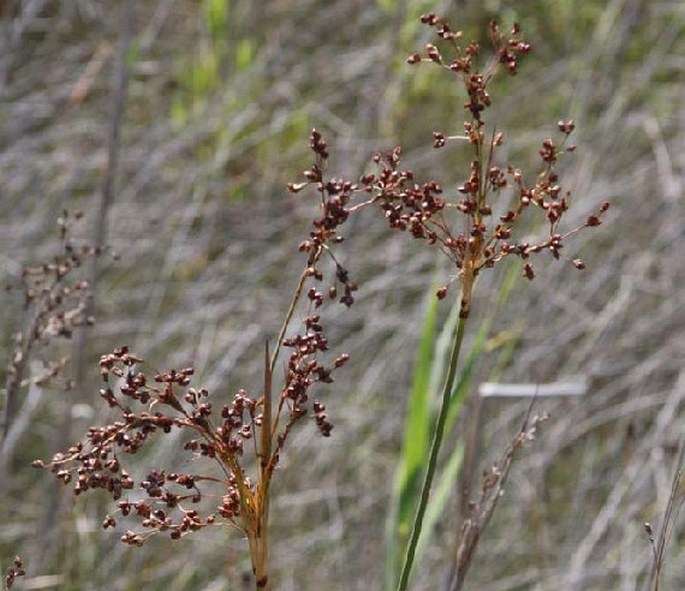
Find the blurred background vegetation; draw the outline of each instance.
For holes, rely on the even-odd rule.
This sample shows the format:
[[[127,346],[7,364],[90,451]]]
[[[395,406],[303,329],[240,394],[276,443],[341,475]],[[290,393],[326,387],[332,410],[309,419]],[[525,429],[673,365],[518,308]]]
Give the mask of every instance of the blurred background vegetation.
[[[651,551],[642,523],[660,523],[685,422],[685,305],[683,251],[685,228],[685,7],[673,0],[451,0],[263,0],[202,0],[94,1],[6,0],[0,5],[0,268],[5,282],[16,280],[23,266],[48,259],[58,251],[57,215],[64,208],[86,212],[82,238],[107,242],[120,256],[98,260],[95,305],[96,325],[85,334],[85,348],[57,341],[35,352],[34,373],[42,360],[65,357],[86,368],[73,391],[40,387],[22,415],[29,419],[0,486],[0,561],[5,567],[18,552],[29,571],[26,589],[242,589],[249,564],[242,539],[230,531],[204,532],[175,543],[159,537],[134,550],[99,528],[106,506],[98,495],[74,500],[46,473],[30,469],[31,460],[50,457],[68,434],[73,440],[106,411],[98,398],[98,356],[125,342],[157,368],[194,364],[200,382],[220,401],[240,387],[258,391],[264,338],[274,338],[301,265],[296,249],[316,208],[316,199],[283,190],[308,166],[307,133],[315,126],[329,138],[333,174],[354,178],[366,169],[372,152],[403,144],[407,166],[450,187],[463,180],[468,154],[457,148],[432,152],[431,132],[460,133],[463,97],[437,68],[410,68],[403,60],[430,39],[417,17],[428,10],[450,17],[454,27],[485,43],[488,20],[518,21],[535,50],[516,77],[495,84],[492,120],[506,135],[503,157],[525,167],[536,161],[538,143],[553,132],[557,119],[576,119],[578,151],[563,163],[563,174],[574,190],[571,218],[582,221],[602,199],[613,202],[605,226],[569,244],[567,258],[581,255],[589,267],[581,276],[568,264],[550,264],[533,283],[519,281],[476,370],[476,384],[496,374],[504,381],[545,382],[580,375],[589,378],[590,392],[581,399],[538,402],[553,418],[513,470],[506,494],[478,550],[469,581],[472,589],[640,589],[651,567]],[[383,532],[426,295],[436,274],[436,260],[370,218],[351,222],[342,256],[359,285],[358,305],[329,319],[330,341],[353,358],[325,396],[335,435],[323,441],[314,428],[299,429],[282,463],[272,507],[274,576],[278,590],[382,588]],[[527,403],[488,401],[483,407],[481,466],[493,460],[518,428]],[[415,589],[436,589],[441,584],[457,514],[451,509],[440,519],[415,579]],[[671,542],[662,588],[685,588],[685,524],[681,515]],[[23,301],[11,291],[0,306],[0,359],[11,355],[13,333],[21,329]],[[497,295],[497,277],[483,279],[476,314],[483,314]],[[148,450],[148,458],[167,465],[177,449]]]

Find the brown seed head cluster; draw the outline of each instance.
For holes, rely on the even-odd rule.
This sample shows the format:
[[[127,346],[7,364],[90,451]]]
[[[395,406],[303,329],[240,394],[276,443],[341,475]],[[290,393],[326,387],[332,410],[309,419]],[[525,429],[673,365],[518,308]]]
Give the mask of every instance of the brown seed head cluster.
[[[49,381],[65,389],[70,389],[73,385],[71,379],[62,376],[67,358],[56,353],[55,347],[62,339],[70,339],[77,328],[92,325],[94,320],[90,313],[92,294],[90,283],[83,277],[84,263],[90,258],[100,256],[103,250],[78,242],[74,236],[75,227],[83,218],[80,212],[71,213],[65,209],[58,218],[58,223],[61,251],[41,264],[25,267],[15,282],[6,286],[7,292],[19,292],[23,295],[24,311],[21,321],[22,329],[12,336],[12,348],[6,370],[5,393],[5,403],[0,421],[0,443],[7,434],[14,421],[20,406],[21,388],[27,377],[29,358],[41,355],[44,366],[40,374],[28,377],[34,385],[45,386]],[[11,454],[11,449],[6,449],[5,454]]]
[[[348,272],[335,258],[329,245],[342,243],[344,238],[338,234],[337,230],[348,218],[351,212],[348,206],[354,194],[360,190],[358,185],[339,179],[326,180],[324,176],[329,158],[326,140],[315,128],[310,135],[310,147],[315,155],[315,161],[310,168],[302,174],[307,180],[301,183],[288,183],[288,189],[295,194],[310,184],[315,185],[321,198],[321,216],[313,220],[314,229],[310,233],[309,238],[301,243],[299,249],[308,255],[307,275],[318,281],[323,280],[323,272],[316,266],[325,250],[333,259],[336,267],[336,283],[328,290],[331,298],[337,297],[337,283],[343,284],[344,292],[339,301],[349,308],[354,302],[352,294],[357,288],[355,284],[350,282]],[[319,307],[322,302],[322,296],[317,296],[318,292],[310,290],[307,297]]]
[[[288,185],[295,192],[314,182],[321,196],[323,217],[315,222],[316,231],[300,247],[312,257],[329,242],[343,240],[335,231],[353,212],[370,205],[378,207],[391,229],[402,231],[439,248],[455,265],[461,285],[461,314],[468,317],[473,283],[480,272],[509,256],[519,257],[522,261],[522,274],[531,280],[536,276],[531,256],[548,251],[558,260],[566,239],[583,228],[598,226],[609,205],[605,203],[579,227],[562,231],[561,221],[570,204],[570,191],[563,189],[556,166],[560,157],[575,150],[567,141],[575,126],[573,121],[559,121],[558,127],[561,139],[545,138],[539,151],[541,164],[533,179],[512,163],[498,163],[498,149],[504,144],[504,133],[493,128],[487,133],[484,113],[492,101],[488,88],[496,73],[503,68],[511,75],[516,75],[522,57],[531,51],[531,45],[522,40],[520,26],[516,23],[506,35],[493,20],[489,29],[494,55],[480,68],[481,49],[476,42],[462,44],[463,32],[454,30],[447,21],[433,14],[421,16],[421,21],[437,33],[436,43],[426,45],[424,52],[411,54],[407,61],[411,64],[429,63],[447,70],[462,87],[468,99],[464,106],[468,116],[461,135],[448,135],[439,131],[433,132],[433,147],[443,149],[452,140],[467,141],[473,155],[467,178],[453,191],[447,191],[436,181],[417,182],[412,171],[401,166],[401,147],[373,158],[379,172],[364,174],[357,184],[341,180],[325,182],[323,175],[328,159],[327,143],[315,129],[311,134],[310,146],[316,155],[316,162],[304,174],[306,182]],[[526,211],[538,210],[547,218],[549,233],[535,242],[516,238],[515,231]],[[353,206],[349,205],[357,193],[365,195],[365,201]],[[466,218],[464,223],[454,223],[454,211]],[[448,284],[437,292],[439,298],[446,297]],[[584,262],[575,258],[572,265],[583,270]],[[349,293],[349,289],[341,300],[346,304]]]
[[[137,517],[144,529],[143,533],[126,532],[121,538],[126,544],[141,545],[150,533],[165,532],[173,539],[220,522],[243,527],[237,519],[257,492],[242,462],[246,444],[254,441],[263,425],[262,404],[243,390],[237,391],[231,402],[215,413],[207,390],[191,387],[193,368],[171,370],[154,375],[152,379],[136,369],[144,361],[124,346],[100,358],[100,372],[106,386],[99,393],[110,407],[119,411],[121,419],[105,426],[89,428],[85,441],[55,455],[48,467],[63,483],[72,485],[76,496],[90,489],[104,489],[116,501],[120,515]],[[331,373],[345,362],[346,356],[339,356],[329,368],[315,360],[316,353],[327,348],[316,322],[310,318],[306,333],[287,341],[284,346],[294,347],[288,366],[288,374],[280,405],[289,409],[288,420],[267,463],[271,472],[275,467],[289,431],[297,420],[309,415],[306,406],[310,386],[317,382],[332,382]],[[137,480],[120,464],[124,454],[134,455],[155,436],[167,434],[173,430],[182,430],[190,435],[183,448],[193,456],[208,459],[220,466],[219,474],[190,474],[154,468]],[[314,402],[311,417],[323,435],[329,435],[332,428],[326,417],[324,405]],[[142,491],[145,497],[134,501],[123,498],[135,489]],[[107,515],[101,525],[106,529],[117,525],[114,515]],[[207,497],[210,509],[202,513],[197,505]],[[205,494],[204,487],[211,488],[212,494]],[[216,495],[216,485],[220,486],[221,493]],[[37,461],[35,465],[42,468],[43,462]]]
[[[61,337],[70,339],[75,328],[86,325],[92,325],[94,321],[88,314],[88,306],[91,296],[91,288],[89,282],[77,275],[87,258],[102,255],[102,249],[76,243],[72,237],[74,224],[83,218],[79,211],[72,214],[65,209],[58,219],[59,234],[62,248],[60,253],[42,264],[24,268],[16,285],[7,285],[7,291],[20,291],[23,296],[25,310],[32,319],[26,332],[15,336],[16,349],[13,362],[10,367],[10,373],[16,370],[15,366],[21,363],[22,348],[32,347],[34,343],[47,344],[50,340]]]
[[[256,403],[243,391],[236,394],[231,405],[225,405],[221,410],[221,421],[216,427],[211,421],[213,411],[208,391],[191,387],[192,368],[157,373],[151,380],[136,368],[144,361],[122,346],[110,354],[101,356],[100,369],[105,386],[99,393],[110,407],[119,410],[121,419],[103,427],[91,427],[88,431],[86,441],[73,446],[65,453],[56,453],[49,465],[53,473],[66,484],[71,484],[76,495],[91,489],[105,489],[116,502],[120,515],[138,517],[145,533],[125,532],[121,540],[128,544],[141,545],[150,533],[165,532],[173,539],[215,523],[218,515],[230,522],[240,513],[240,503],[237,499],[236,474],[244,480],[244,486],[251,486],[238,463],[243,440],[252,438],[257,421]],[[154,436],[168,434],[176,428],[197,436],[185,442],[184,449],[193,455],[218,461],[226,472],[223,479],[210,475],[188,474],[153,468],[137,481],[121,464],[122,455],[134,455]],[[195,506],[204,499],[200,484],[223,483],[223,492],[219,503],[203,516]],[[144,492],[144,498],[134,501],[121,498],[136,488]],[[115,517],[108,514],[101,524],[105,529],[117,526]]]
[[[434,179],[423,183],[415,182],[413,171],[400,167],[401,148],[395,148],[391,153],[378,155],[373,159],[381,171],[361,177],[361,183],[373,197],[369,201],[379,206],[390,227],[439,247],[457,268],[462,290],[461,313],[464,318],[469,314],[471,293],[474,279],[483,270],[512,255],[522,259],[524,276],[531,280],[536,276],[531,260],[532,255],[547,251],[559,260],[565,239],[586,227],[598,226],[609,204],[605,203],[579,227],[562,232],[560,224],[570,202],[570,191],[563,189],[556,169],[557,159],[576,148],[566,143],[575,126],[573,121],[559,121],[558,128],[562,135],[561,140],[545,139],[539,152],[541,165],[532,181],[515,165],[498,163],[497,152],[504,141],[504,134],[494,128],[487,134],[483,113],[492,104],[488,87],[497,71],[503,67],[512,75],[517,74],[520,58],[531,51],[531,46],[522,40],[519,24],[514,24],[509,35],[505,35],[494,20],[490,25],[490,37],[495,52],[483,69],[479,67],[480,47],[474,42],[462,45],[462,32],[453,30],[448,22],[431,13],[421,17],[422,22],[436,31],[438,43],[445,45],[445,50],[429,43],[423,53],[414,53],[406,60],[411,64],[428,63],[437,65],[453,74],[469,99],[464,105],[469,117],[463,124],[463,134],[451,136],[439,131],[433,132],[433,147],[443,149],[452,140],[467,141],[473,154],[467,178],[457,188],[452,198]],[[534,243],[515,238],[515,229],[525,212],[532,209],[541,211],[548,220],[549,234]],[[465,218],[465,223],[455,224],[452,214],[455,210]],[[436,294],[440,299],[446,297],[448,286],[444,285]],[[577,258],[572,262],[577,269],[584,269],[584,263]],[[446,50],[454,54],[450,60],[444,57]],[[495,217],[494,210],[503,211]]]
[[[65,484],[72,486],[75,495],[97,489],[106,491],[116,503],[116,509],[102,520],[103,529],[116,528],[119,516],[137,519],[142,531],[126,530],[121,537],[122,542],[139,547],[153,534],[164,533],[174,540],[209,526],[226,525],[239,529],[247,537],[257,588],[268,587],[266,560],[269,486],[294,425],[309,418],[325,438],[334,430],[324,404],[311,397],[312,386],[333,383],[333,374],[348,361],[348,354],[340,354],[325,362],[330,347],[322,323],[322,307],[331,298],[350,308],[357,288],[346,269],[333,253],[332,246],[343,241],[337,230],[350,217],[349,200],[360,187],[341,180],[324,178],[328,157],[325,139],[314,129],[309,142],[316,161],[305,174],[306,182],[289,188],[296,193],[305,185],[314,184],[321,198],[320,214],[313,222],[313,228],[298,248],[307,258],[271,359],[266,347],[263,391],[256,397],[241,388],[229,402],[216,408],[207,390],[193,387],[194,368],[173,369],[151,375],[139,370],[144,361],[123,346],[100,358],[99,368],[104,384],[99,395],[119,417],[106,425],[89,427],[85,440],[58,454],[46,465],[36,460],[35,467],[47,467]],[[125,466],[126,455],[134,455],[154,439],[180,430],[184,435],[184,451],[199,460],[199,471],[192,473],[152,466],[139,476]],[[272,401],[273,375],[281,348],[289,350],[279,394]],[[321,288],[325,273],[321,261],[325,254],[335,268],[325,296]],[[292,332],[290,325],[297,307],[306,309],[300,329]]]
[[[516,23],[506,35],[493,20],[489,29],[493,52],[483,68],[479,44],[463,42],[463,33],[432,13],[420,19],[437,34],[435,42],[408,57],[409,64],[430,64],[442,68],[464,90],[466,119],[457,136],[434,130],[432,138],[435,149],[460,141],[472,154],[462,182],[454,187],[444,187],[435,180],[418,181],[412,171],[401,166],[402,148],[373,156],[373,170],[354,182],[327,176],[329,154],[327,142],[319,131],[312,130],[309,141],[315,162],[303,173],[304,181],[287,185],[294,194],[311,185],[319,196],[319,211],[306,238],[298,246],[307,258],[271,357],[266,346],[263,391],[256,397],[241,388],[227,404],[214,404],[208,391],[192,387],[193,367],[149,375],[139,370],[143,360],[122,347],[100,358],[100,372],[105,385],[99,393],[118,417],[108,425],[89,428],[85,440],[54,456],[48,467],[77,494],[93,489],[105,489],[118,504],[116,513],[139,519],[143,532],[125,531],[122,541],[141,546],[150,534],[164,532],[174,540],[209,526],[223,524],[238,528],[247,537],[257,588],[269,586],[266,566],[269,486],[291,430],[301,419],[310,418],[324,437],[333,431],[324,404],[312,397],[312,386],[332,383],[334,372],[347,362],[347,354],[332,355],[322,322],[322,309],[328,297],[350,308],[357,286],[333,250],[343,239],[339,229],[352,215],[366,207],[381,213],[389,227],[439,250],[453,263],[460,286],[460,317],[468,318],[476,276],[510,256],[521,259],[523,276],[534,279],[533,257],[545,251],[560,260],[566,239],[583,228],[599,226],[609,205],[605,203],[579,227],[564,231],[560,224],[570,205],[570,192],[563,188],[556,168],[559,158],[575,149],[567,141],[574,128],[573,121],[559,121],[560,139],[545,138],[539,150],[540,167],[532,176],[498,158],[505,134],[494,128],[486,128],[485,113],[492,103],[489,86],[498,70],[516,75],[522,57],[531,51]],[[120,465],[125,455],[134,455],[152,439],[177,431],[184,433],[184,450],[201,461],[202,471],[189,473],[155,467],[138,477]],[[541,212],[549,230],[538,240],[518,238],[517,226],[528,211]],[[54,297],[49,296],[50,307],[36,329],[40,333],[67,333],[79,314],[54,320]],[[41,277],[51,273],[60,281],[78,263],[78,257],[69,250],[69,256],[40,271]],[[274,373],[281,349],[288,349],[283,380],[272,399]],[[299,330],[290,329],[297,307],[305,309]],[[75,285],[55,295],[59,303],[80,287]],[[115,515],[107,515],[101,524],[106,528],[117,526]],[[328,280],[322,259],[325,255],[334,271]],[[438,290],[437,298],[446,298],[451,281]],[[574,258],[573,266],[583,270],[584,262]]]

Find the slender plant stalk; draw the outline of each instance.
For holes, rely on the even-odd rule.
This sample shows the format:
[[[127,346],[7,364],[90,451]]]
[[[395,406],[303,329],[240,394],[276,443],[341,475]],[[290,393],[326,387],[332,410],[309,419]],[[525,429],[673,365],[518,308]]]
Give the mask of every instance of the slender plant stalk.
[[[275,343],[274,351],[271,357],[269,368],[271,373],[273,374],[280,350],[281,344],[300,298],[305,283],[308,276],[306,268],[300,276],[284,320],[279,331],[279,333]]]
[[[269,510],[269,487],[271,475],[270,465],[272,452],[272,433],[271,429],[272,417],[272,371],[269,356],[268,341],[265,345],[264,401],[261,435],[261,447],[259,455],[260,467],[260,480],[257,497],[258,507],[258,521],[256,530],[257,540],[257,555],[254,560],[258,566],[255,570],[255,582],[258,589],[267,590],[270,586],[268,580],[268,532]]]
[[[450,400],[456,377],[459,357],[468,317],[459,317],[451,353],[447,377],[443,388],[441,404],[434,433],[431,444],[427,468],[422,487],[420,499],[405,556],[397,591],[406,591],[425,514],[442,441]],[[458,301],[462,303],[465,299],[464,287],[462,287],[462,293]],[[465,288],[470,290],[471,286]]]
[[[265,511],[259,511],[255,516],[255,531],[251,541],[254,545],[250,548],[253,553],[255,588],[256,591],[268,591],[271,587],[268,577],[268,542],[267,531],[268,527],[267,523],[268,515]]]
[[[290,302],[288,310],[279,332],[269,366],[271,374],[274,372],[280,351],[281,345],[297,305],[300,300],[305,283],[310,274],[311,267],[314,267],[321,257],[322,249],[319,249],[316,253],[311,256],[307,266],[302,273],[299,279]]]

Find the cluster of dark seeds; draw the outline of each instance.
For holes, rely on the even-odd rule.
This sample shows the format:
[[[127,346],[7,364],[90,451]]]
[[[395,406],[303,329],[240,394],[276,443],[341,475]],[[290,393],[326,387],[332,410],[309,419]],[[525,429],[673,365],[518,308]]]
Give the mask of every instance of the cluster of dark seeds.
[[[167,532],[172,540],[217,522],[217,515],[231,522],[240,514],[240,504],[236,499],[236,472],[246,481],[238,462],[242,449],[242,440],[252,438],[258,419],[255,402],[243,390],[235,395],[232,404],[222,406],[220,423],[216,428],[211,419],[213,411],[207,390],[194,388],[190,385],[194,371],[191,367],[154,374],[151,380],[136,368],[144,362],[124,346],[100,358],[100,371],[105,384],[99,393],[110,407],[119,411],[120,419],[103,426],[89,428],[85,441],[72,446],[64,453],[56,453],[49,465],[56,477],[66,484],[71,484],[76,495],[91,489],[104,489],[116,501],[119,514],[136,516],[147,533],[126,532],[121,539],[128,544],[141,545],[149,533]],[[175,428],[196,435],[184,443],[184,449],[196,457],[206,457],[220,463],[225,470],[224,477],[152,469],[137,480],[121,464],[122,455],[135,455],[153,436],[169,434]],[[203,516],[195,506],[204,499],[201,482],[221,485],[223,492],[218,503]],[[142,491],[146,497],[135,501],[122,498],[135,489]],[[104,528],[115,527],[116,518],[109,514],[102,522]]]
[[[401,147],[373,157],[375,170],[354,182],[326,176],[330,151],[320,131],[312,130],[309,141],[315,162],[303,173],[304,181],[287,185],[293,194],[314,186],[319,199],[319,211],[306,238],[298,246],[307,259],[271,359],[266,346],[264,388],[257,397],[241,389],[217,411],[207,390],[192,387],[193,367],[148,375],[138,369],[144,361],[122,346],[99,360],[104,386],[99,393],[118,417],[107,425],[89,428],[85,440],[54,456],[48,467],[77,494],[94,489],[105,490],[117,503],[117,513],[139,519],[143,532],[125,531],[122,541],[141,546],[151,533],[165,532],[174,540],[211,525],[226,524],[237,527],[247,536],[257,587],[267,587],[266,537],[269,485],[292,428],[302,419],[311,419],[324,437],[333,431],[324,404],[312,397],[312,386],[332,383],[334,374],[349,358],[343,353],[326,362],[330,346],[322,325],[321,310],[327,298],[351,307],[357,287],[332,249],[344,240],[339,229],[352,215],[366,207],[380,212],[389,227],[440,249],[454,265],[460,288],[460,317],[469,316],[472,291],[477,274],[510,256],[521,258],[523,276],[534,279],[533,256],[546,251],[559,260],[566,239],[584,227],[598,226],[609,205],[605,203],[579,227],[564,231],[560,223],[570,204],[570,192],[563,189],[556,168],[559,157],[575,149],[566,142],[574,127],[573,121],[558,122],[561,140],[545,139],[539,151],[541,165],[533,179],[518,168],[496,158],[505,136],[494,128],[486,133],[484,114],[492,102],[488,86],[499,68],[514,76],[531,46],[522,40],[518,24],[507,35],[492,21],[489,31],[495,53],[484,68],[480,68],[481,50],[476,42],[462,43],[463,33],[433,13],[420,19],[437,34],[435,43],[408,57],[409,64],[430,63],[446,70],[462,87],[466,97],[464,108],[467,117],[459,136],[433,131],[433,147],[442,149],[455,140],[464,141],[473,154],[465,180],[454,188],[445,188],[435,180],[417,181],[412,171],[401,167]],[[27,304],[40,297],[45,303],[31,338],[54,334],[70,334],[72,326],[89,321],[81,306],[59,315],[54,311],[73,295],[87,292],[87,283],[64,284],[63,280],[87,253],[67,248],[62,259],[26,274],[26,291]],[[202,471],[194,474],[154,467],[138,478],[120,464],[124,455],[134,455],[152,439],[179,430],[184,434],[184,450],[199,461]],[[533,243],[516,237],[515,230],[525,212],[531,210],[543,212],[549,229],[545,236]],[[272,401],[272,381],[281,346],[288,350],[283,381]],[[306,308],[300,329],[293,334],[289,327],[297,305]],[[325,278],[324,255],[335,270],[326,291],[321,286]],[[117,526],[116,517],[108,514],[101,524],[106,528]],[[59,290],[42,288],[48,275]],[[437,291],[438,298],[447,297],[447,284]],[[582,260],[574,259],[574,267],[585,268]]]
[[[439,247],[458,269],[463,292],[470,293],[473,280],[483,269],[492,267],[507,256],[517,256],[523,261],[523,276],[533,280],[535,272],[530,259],[533,255],[547,251],[559,260],[565,239],[585,227],[597,226],[610,204],[605,203],[579,227],[564,231],[560,227],[563,215],[569,208],[570,192],[562,188],[556,167],[559,157],[576,149],[566,141],[574,128],[574,121],[559,121],[558,128],[562,135],[561,142],[545,139],[539,152],[542,164],[534,180],[526,180],[522,171],[513,164],[497,164],[497,151],[504,141],[504,133],[494,130],[486,134],[483,113],[491,104],[488,86],[497,70],[504,66],[510,75],[516,74],[521,57],[531,51],[531,46],[521,39],[520,28],[516,23],[507,37],[494,21],[489,25],[494,55],[484,69],[479,68],[480,47],[474,42],[462,45],[462,31],[453,31],[448,22],[431,13],[422,17],[422,22],[436,31],[438,41],[446,45],[444,50],[428,43],[423,54],[414,52],[407,60],[410,64],[431,63],[451,72],[462,86],[469,100],[463,105],[470,118],[463,123],[463,135],[451,136],[439,131],[433,132],[433,147],[442,149],[451,140],[465,141],[470,145],[473,155],[467,179],[449,193],[435,179],[420,183],[415,180],[413,172],[400,167],[401,148],[373,157],[380,172],[363,176],[360,183],[373,197],[367,202],[376,204],[392,229],[410,233],[412,237]],[[531,208],[541,210],[549,221],[548,235],[534,243],[515,239],[515,229],[525,211]],[[510,204],[500,216],[494,217],[494,197],[501,197],[498,209],[502,209],[502,199],[508,199]],[[466,224],[456,223],[447,214],[455,210],[466,218]],[[468,315],[471,303],[465,299],[462,303],[462,316]],[[444,285],[436,294],[441,298],[446,297],[448,285]],[[577,269],[584,269],[584,263],[577,258],[572,262]],[[454,58],[444,58],[443,51],[450,51]]]
[[[144,529],[142,533],[127,531],[122,535],[122,542],[141,546],[151,533],[164,532],[174,539],[207,526],[228,523],[237,526],[247,497],[257,494],[255,488],[243,468],[244,442],[256,438],[263,419],[258,402],[242,390],[235,394],[231,403],[221,408],[217,425],[213,421],[213,410],[206,390],[190,387],[192,368],[155,374],[152,387],[143,373],[133,370],[143,361],[123,347],[101,358],[100,367],[106,386],[100,392],[110,407],[120,410],[121,419],[102,427],[90,427],[85,441],[55,455],[48,465],[56,477],[66,484],[71,484],[76,495],[92,489],[106,490],[117,503],[118,514],[137,517]],[[323,345],[316,339],[296,338],[286,346],[294,346],[281,403],[289,408],[287,423],[277,438],[276,450],[266,463],[271,471],[275,468],[289,432],[297,420],[306,416],[307,389],[316,382],[331,382],[330,373],[345,362],[346,356],[339,356],[330,367],[325,367],[311,358]],[[181,429],[196,435],[184,443],[184,449],[196,457],[205,457],[220,465],[220,476],[209,474],[192,474],[153,469],[137,480],[121,466],[120,459],[124,454],[133,455],[155,435],[170,433],[174,429]],[[332,428],[321,403],[313,402],[312,417],[322,434],[328,436]],[[134,502],[123,497],[137,488],[146,496]],[[101,524],[106,530],[118,524],[114,515],[107,515]],[[220,487],[220,493],[205,494],[199,483]],[[211,502],[203,504],[204,512],[195,506],[207,498]],[[35,465],[42,468],[43,462],[37,461]]]

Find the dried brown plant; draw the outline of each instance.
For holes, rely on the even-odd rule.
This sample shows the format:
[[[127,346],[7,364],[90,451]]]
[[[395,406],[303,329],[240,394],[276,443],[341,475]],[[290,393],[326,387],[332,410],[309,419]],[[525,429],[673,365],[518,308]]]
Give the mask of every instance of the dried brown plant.
[[[255,396],[242,389],[234,395],[230,404],[214,404],[207,390],[190,386],[194,368],[174,369],[148,376],[137,368],[144,362],[124,345],[100,359],[100,371],[105,384],[99,394],[121,417],[105,426],[89,428],[86,440],[53,457],[48,466],[63,483],[72,485],[76,496],[91,489],[105,489],[117,503],[118,512],[104,517],[103,528],[115,527],[117,513],[139,517],[143,532],[126,531],[121,538],[125,543],[141,546],[151,534],[163,532],[176,539],[209,526],[229,525],[247,536],[256,589],[269,589],[268,557],[269,488],[292,428],[303,419],[310,418],[324,437],[329,437],[333,428],[324,404],[310,396],[313,385],[333,383],[333,373],[349,359],[343,352],[327,364],[320,359],[329,348],[318,311],[327,300],[337,300],[348,308],[353,304],[356,285],[349,280],[348,272],[334,256],[329,246],[342,241],[336,230],[350,214],[344,209],[353,186],[333,180],[324,182],[323,173],[328,156],[326,141],[314,130],[309,143],[317,161],[306,174],[320,186],[322,216],[313,221],[313,229],[298,249],[306,255],[306,264],[296,287],[272,356],[265,348],[263,389]],[[187,434],[184,449],[192,456],[208,460],[208,470],[190,474],[154,468],[137,481],[122,465],[122,454],[134,454],[155,435],[165,435],[179,429]],[[282,347],[290,350],[278,396],[273,400],[273,377]],[[319,263],[326,253],[331,257],[335,271],[326,296],[315,286],[325,278]],[[301,300],[306,301],[307,312],[300,332],[287,334],[294,313]],[[144,498],[136,501],[122,500],[122,496],[137,488],[144,492]],[[197,509],[204,500],[205,512]],[[45,465],[37,460],[37,468]]]
[[[680,490],[683,461],[685,457],[685,445],[681,444],[681,448],[677,463],[677,468],[673,477],[666,507],[657,534],[650,522],[645,522],[644,527],[651,546],[653,557],[653,565],[651,577],[650,591],[659,591],[666,560],[666,550],[672,536],[680,512],[685,504],[685,493]]]
[[[66,390],[72,387],[71,380],[64,375],[64,367],[68,362],[68,357],[47,358],[42,361],[42,369],[35,375],[27,376],[29,364],[37,349],[45,350],[50,342],[60,339],[70,339],[77,328],[92,325],[94,319],[89,313],[89,302],[92,295],[90,282],[84,279],[82,268],[87,259],[98,256],[103,252],[101,247],[96,248],[80,242],[74,237],[74,225],[78,223],[82,216],[80,212],[71,213],[65,210],[58,218],[60,252],[44,263],[24,268],[19,278],[7,285],[7,291],[21,293],[23,300],[22,326],[12,337],[13,346],[7,365],[0,431],[0,491],[7,480],[7,471],[13,452],[22,433],[27,427],[26,421],[17,421],[24,402],[22,395],[29,385],[44,386],[49,382],[61,378],[61,387]]]
[[[499,162],[498,153],[505,135],[494,127],[486,129],[485,113],[492,103],[489,87],[499,69],[516,75],[520,60],[532,47],[522,40],[518,24],[507,35],[492,21],[489,31],[495,55],[480,69],[481,48],[475,43],[462,44],[463,34],[432,13],[421,17],[447,49],[430,44],[407,60],[410,64],[431,63],[445,70],[466,91],[465,120],[460,136],[433,132],[433,146],[440,149],[452,142],[464,142],[473,154],[463,184],[447,192],[435,179],[419,182],[412,171],[401,166],[401,147],[373,156],[374,169],[355,182],[328,176],[329,145],[319,131],[313,129],[309,139],[315,162],[304,173],[304,181],[289,183],[289,190],[295,194],[311,186],[317,191],[320,213],[299,249],[306,259],[272,351],[265,345],[263,382],[255,393],[242,388],[228,401],[192,383],[194,368],[143,371],[144,359],[123,346],[100,358],[100,372],[105,386],[99,391],[114,415],[107,425],[90,427],[84,439],[45,463],[38,461],[34,465],[48,467],[62,483],[71,485],[76,496],[93,489],[105,490],[117,506],[101,523],[105,529],[116,526],[120,516],[137,518],[141,528],[124,532],[122,541],[139,547],[152,535],[162,533],[175,540],[208,527],[221,525],[234,528],[247,538],[256,590],[273,588],[269,566],[269,512],[271,484],[294,427],[309,418],[325,438],[333,431],[324,404],[314,397],[316,386],[333,382],[333,375],[348,359],[347,353],[330,354],[320,312],[328,299],[352,307],[357,287],[333,250],[343,239],[338,230],[351,216],[369,208],[379,213],[392,230],[402,231],[428,247],[440,250],[453,265],[452,276],[436,295],[444,300],[452,283],[459,282],[459,324],[454,341],[433,448],[427,462],[427,479],[399,588],[406,589],[409,573],[442,437],[446,406],[454,382],[465,326],[472,309],[477,276],[509,257],[520,258],[524,277],[535,279],[532,258],[545,252],[560,260],[566,240],[583,228],[598,226],[609,205],[604,203],[578,227],[564,230],[560,223],[570,204],[570,192],[562,187],[556,168],[560,156],[575,149],[567,141],[575,126],[571,120],[558,123],[561,140],[545,139],[539,152],[541,167],[533,176],[512,164]],[[480,498],[462,532],[464,573],[470,562],[480,534],[492,514],[515,452],[534,435],[539,416],[523,429],[484,482]],[[138,475],[128,468],[124,456],[137,454],[143,446],[174,431],[182,434],[185,452],[197,460],[193,472],[155,466]],[[539,211],[547,220],[548,232],[537,240],[516,233],[528,211]],[[297,309],[305,309],[301,328],[293,332],[292,323]],[[282,378],[278,378],[282,349],[288,349]],[[582,270],[584,263],[576,258],[571,264]]]

